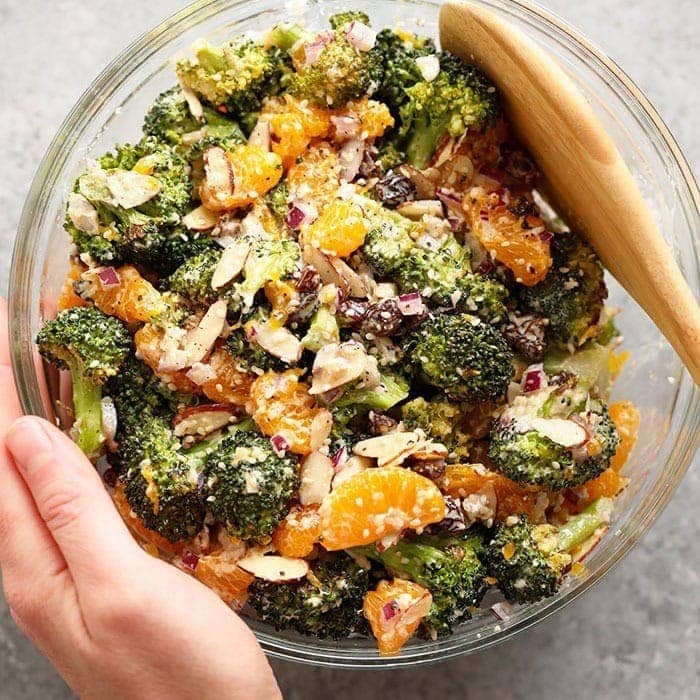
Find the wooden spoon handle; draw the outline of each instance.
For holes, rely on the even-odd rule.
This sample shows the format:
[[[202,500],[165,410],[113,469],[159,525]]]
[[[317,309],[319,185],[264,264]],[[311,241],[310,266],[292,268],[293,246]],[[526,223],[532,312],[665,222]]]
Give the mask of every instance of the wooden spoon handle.
[[[501,90],[510,119],[520,138],[532,153],[550,185],[554,203],[568,222],[586,236],[607,268],[648,314],[678,353],[696,383],[700,385],[700,309],[670,250],[656,226],[644,200],[617,149],[590,106],[557,62],[524,34],[492,13],[471,3],[448,0],[440,10],[440,34],[442,47],[479,66]]]

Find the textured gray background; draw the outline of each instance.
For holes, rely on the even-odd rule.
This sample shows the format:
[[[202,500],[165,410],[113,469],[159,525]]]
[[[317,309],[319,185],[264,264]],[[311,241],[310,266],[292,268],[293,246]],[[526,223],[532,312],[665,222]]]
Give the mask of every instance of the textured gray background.
[[[447,698],[466,696],[477,698],[692,698],[700,694],[700,612],[697,502],[700,498],[700,472],[691,470],[668,508],[636,550],[604,581],[562,613],[516,639],[484,653],[419,670],[384,673],[320,670],[274,662],[276,673],[287,698]],[[133,38],[185,4],[176,0],[0,0],[0,144],[0,284],[6,289],[12,240],[23,200],[38,160],[71,105],[109,60]],[[700,134],[697,127],[700,110],[697,71],[700,60],[700,2],[696,0],[589,0],[578,4],[563,0],[543,0],[543,4],[573,23],[617,61],[647,93],[679,141],[695,173],[700,171]],[[16,630],[0,601],[0,696],[4,700],[70,698],[71,694],[49,665]]]

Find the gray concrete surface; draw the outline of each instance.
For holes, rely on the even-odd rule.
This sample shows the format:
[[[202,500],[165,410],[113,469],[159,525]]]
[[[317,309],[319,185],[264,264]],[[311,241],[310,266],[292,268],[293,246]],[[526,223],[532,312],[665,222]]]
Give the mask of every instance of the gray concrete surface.
[[[695,464],[670,505],[641,544],[609,577],[565,611],[516,639],[487,652],[421,670],[384,673],[320,670],[277,662],[273,664],[286,697],[292,700],[319,698],[438,698],[471,697],[483,699],[588,698],[688,698],[700,696],[700,614],[697,504],[700,499],[700,473]],[[184,4],[176,0],[90,0],[0,0],[0,184],[0,284],[6,289],[11,245],[22,202],[39,158],[68,109],[105,64],[135,36]],[[696,174],[700,171],[700,134],[697,127],[700,110],[697,71],[700,60],[700,3],[696,0],[589,0],[578,4],[563,0],[543,0],[543,4],[573,23],[618,61],[648,94],[680,142]],[[0,697],[4,700],[58,700],[72,695],[50,666],[15,629],[3,605],[0,609]]]

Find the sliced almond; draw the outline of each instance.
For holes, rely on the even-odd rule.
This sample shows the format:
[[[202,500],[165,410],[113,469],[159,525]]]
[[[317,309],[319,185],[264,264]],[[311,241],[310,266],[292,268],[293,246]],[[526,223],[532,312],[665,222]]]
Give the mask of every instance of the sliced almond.
[[[424,442],[424,434],[420,431],[410,431],[400,432],[398,431],[360,441],[354,446],[353,451],[356,455],[376,459],[379,467],[391,461],[397,456],[412,448],[416,447]]]
[[[373,467],[373,460],[355,455],[351,455],[338,470],[335,474],[332,481],[332,489],[336,489],[342,483],[351,477],[369,468]]]
[[[444,214],[442,204],[439,200],[417,200],[404,202],[397,206],[396,210],[403,216],[412,220],[419,221],[425,216],[431,216],[443,218]]]
[[[556,418],[535,418],[530,421],[532,429],[556,443],[566,448],[573,448],[581,445],[585,443],[587,439],[587,434],[583,427],[571,420]]]
[[[439,58],[434,54],[423,56],[421,56],[415,59],[416,65],[424,80],[431,83],[438,75],[440,71],[440,65]]]
[[[183,217],[182,222],[187,229],[195,231],[205,231],[213,229],[218,224],[219,218],[217,213],[210,210],[203,206],[199,206]]]
[[[217,373],[211,365],[199,362],[195,362],[186,374],[187,378],[197,385],[200,386],[216,379]]]
[[[238,566],[258,578],[272,582],[286,582],[301,579],[309,573],[309,566],[306,560],[272,555],[250,554],[238,561]]]
[[[67,212],[72,222],[79,230],[91,235],[97,235],[99,232],[99,223],[97,211],[87,198],[80,194],[76,193],[70,193],[68,200],[68,205]]]
[[[205,185],[208,192],[209,198],[221,203],[224,207],[229,198],[233,196],[235,189],[235,177],[231,163],[226,152],[223,148],[216,146],[207,148],[204,152]]]
[[[189,408],[178,413],[173,420],[173,431],[176,436],[181,437],[189,436],[204,437],[234,422],[239,417],[240,413],[234,406],[226,404],[209,404]]]
[[[259,119],[255,126],[251,132],[248,141],[249,145],[257,147],[265,151],[270,151],[271,147],[270,126],[269,121],[265,120]]]
[[[192,115],[197,121],[203,121],[204,117],[204,111],[201,102],[193,90],[185,86],[181,85],[181,89],[185,100]]]
[[[329,457],[319,452],[313,452],[302,461],[300,472],[301,485],[299,491],[299,500],[302,505],[320,504],[325,496],[330,492],[334,471],[332,463]]]
[[[314,417],[311,424],[309,434],[309,442],[312,450],[319,450],[326,442],[332,429],[333,421],[333,415],[326,409],[321,409]]]
[[[250,244],[245,240],[235,241],[225,247],[212,275],[211,285],[214,290],[220,289],[237,277],[242,271],[250,251]]]
[[[187,356],[186,366],[190,366],[196,362],[201,362],[209,352],[224,329],[226,321],[227,305],[224,300],[219,300],[211,305],[200,321],[197,327],[188,332],[183,346]]]
[[[321,394],[361,378],[366,386],[376,386],[380,381],[376,358],[369,356],[362,345],[352,340],[341,344],[331,343],[323,346],[316,355],[312,370],[312,385],[309,393],[313,395]]]
[[[354,298],[362,298],[367,297],[368,291],[366,286],[360,275],[351,268],[346,262],[339,258],[335,257],[330,257],[329,262],[343,281],[348,294]]]
[[[317,270],[324,284],[332,284],[339,288],[348,296],[359,298],[367,297],[367,288],[359,275],[340,259],[326,255],[316,248],[310,245],[304,245],[302,252],[303,261]]]
[[[303,346],[300,340],[285,327],[274,327],[267,323],[257,323],[253,322],[248,326],[249,332],[255,342],[261,346],[264,350],[285,362],[288,364],[294,364],[300,359],[303,350]]]
[[[157,196],[161,190],[160,182],[152,176],[132,171],[116,169],[107,171],[106,178],[106,183],[116,203],[123,208],[128,209],[139,206]]]

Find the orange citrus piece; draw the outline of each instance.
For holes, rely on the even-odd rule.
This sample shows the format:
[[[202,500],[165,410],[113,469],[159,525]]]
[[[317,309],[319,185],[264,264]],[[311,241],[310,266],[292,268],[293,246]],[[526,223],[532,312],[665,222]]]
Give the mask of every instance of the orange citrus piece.
[[[134,266],[126,265],[116,269],[120,284],[106,288],[102,287],[96,275],[90,274],[90,280],[92,287],[90,291],[90,297],[98,308],[105,313],[116,317],[129,324],[150,321],[164,311],[165,307],[161,294],[144,278]]]
[[[272,535],[272,544],[280,555],[292,558],[301,558],[309,556],[312,552],[315,544],[319,541],[320,533],[320,519],[317,506],[299,506],[293,508],[281,522]]]
[[[171,554],[175,554],[181,552],[183,547],[182,541],[173,543],[158,533],[146,528],[142,521],[134,513],[125,495],[124,485],[120,482],[115,487],[112,498],[119,513],[127,526],[136,537],[146,543],[156,547],[162,551]]]
[[[428,613],[432,604],[432,596],[429,590],[411,581],[396,578],[391,581],[382,580],[374,591],[367,592],[364,599],[363,613],[369,622],[378,645],[381,655],[395,655],[414,633],[423,619]]]
[[[609,408],[610,416],[617,430],[620,437],[620,443],[614,456],[611,462],[611,468],[618,471],[624,466],[636,442],[640,420],[640,415],[638,409],[629,401],[619,401],[611,404]]]
[[[325,498],[320,507],[323,546],[328,550],[336,550],[373,543],[388,535],[400,532],[405,529],[419,530],[432,523],[438,522],[445,517],[445,504],[443,496],[434,482],[410,470],[399,467],[369,468],[352,476],[343,482]]]
[[[367,225],[361,208],[358,204],[348,201],[336,200],[323,210],[319,218],[308,227],[304,237],[305,241],[329,255],[340,257],[346,257],[355,251],[363,244],[367,230]]]
[[[299,294],[294,283],[284,280],[271,280],[266,283],[264,288],[265,296],[272,306],[272,311],[271,318],[278,322],[280,325],[284,325],[295,303],[299,298]]]
[[[612,498],[618,495],[625,487],[628,483],[629,479],[621,475],[614,468],[609,468],[603,472],[597,477],[571,490],[576,498],[575,504],[569,504],[569,509],[575,513],[579,512],[589,505],[599,497],[607,497]]]
[[[236,358],[223,348],[216,348],[207,361],[215,376],[201,385],[201,389],[206,396],[213,401],[220,403],[229,403],[238,406],[244,406],[250,398],[250,391],[255,375],[242,369]]]
[[[351,117],[357,119],[359,123],[357,138],[364,140],[379,138],[386,130],[395,124],[388,107],[384,103],[364,98],[349,102],[341,109],[333,110],[333,115],[340,117]]]
[[[487,192],[481,187],[471,189],[462,202],[469,226],[473,234],[490,254],[514,273],[516,280],[527,286],[535,285],[545,277],[552,263],[549,236],[542,219],[531,214],[521,216],[508,209],[498,192]]]
[[[320,209],[335,198],[340,184],[340,164],[337,151],[329,147],[328,143],[322,143],[311,147],[289,167],[286,180],[292,200],[298,199],[313,203]]]
[[[276,185],[282,177],[282,167],[280,158],[276,154],[268,152],[259,147],[245,144],[236,146],[226,154],[231,166],[233,185],[233,194],[217,189],[206,176],[200,187],[200,194],[202,202],[206,207],[214,211],[238,209],[252,204]]]
[[[250,398],[250,411],[254,420],[264,434],[270,436],[282,434],[290,444],[290,451],[302,455],[310,454],[313,450],[312,445],[312,428],[314,420],[327,410],[317,406],[316,401],[309,393],[309,384],[299,381],[299,372],[295,370],[288,370],[282,373],[268,372],[258,377],[251,385]]]
[[[61,311],[69,308],[81,306],[88,306],[89,302],[79,296],[75,293],[73,285],[76,281],[80,279],[86,268],[79,263],[72,262],[63,285],[57,301],[57,310]]]
[[[253,575],[240,568],[236,563],[239,557],[235,556],[230,552],[224,551],[199,558],[194,572],[197,579],[218,594],[221,599],[229,605],[233,605],[237,608],[242,607],[246,599],[247,589],[254,579]]]
[[[524,487],[516,483],[499,473],[470,465],[456,464],[447,466],[444,474],[440,482],[440,486],[444,492],[455,498],[465,498],[473,494],[486,493],[492,487],[496,497],[496,520],[501,521],[511,515],[523,514],[534,517],[543,511],[543,506],[540,502],[540,492],[535,488]]]

